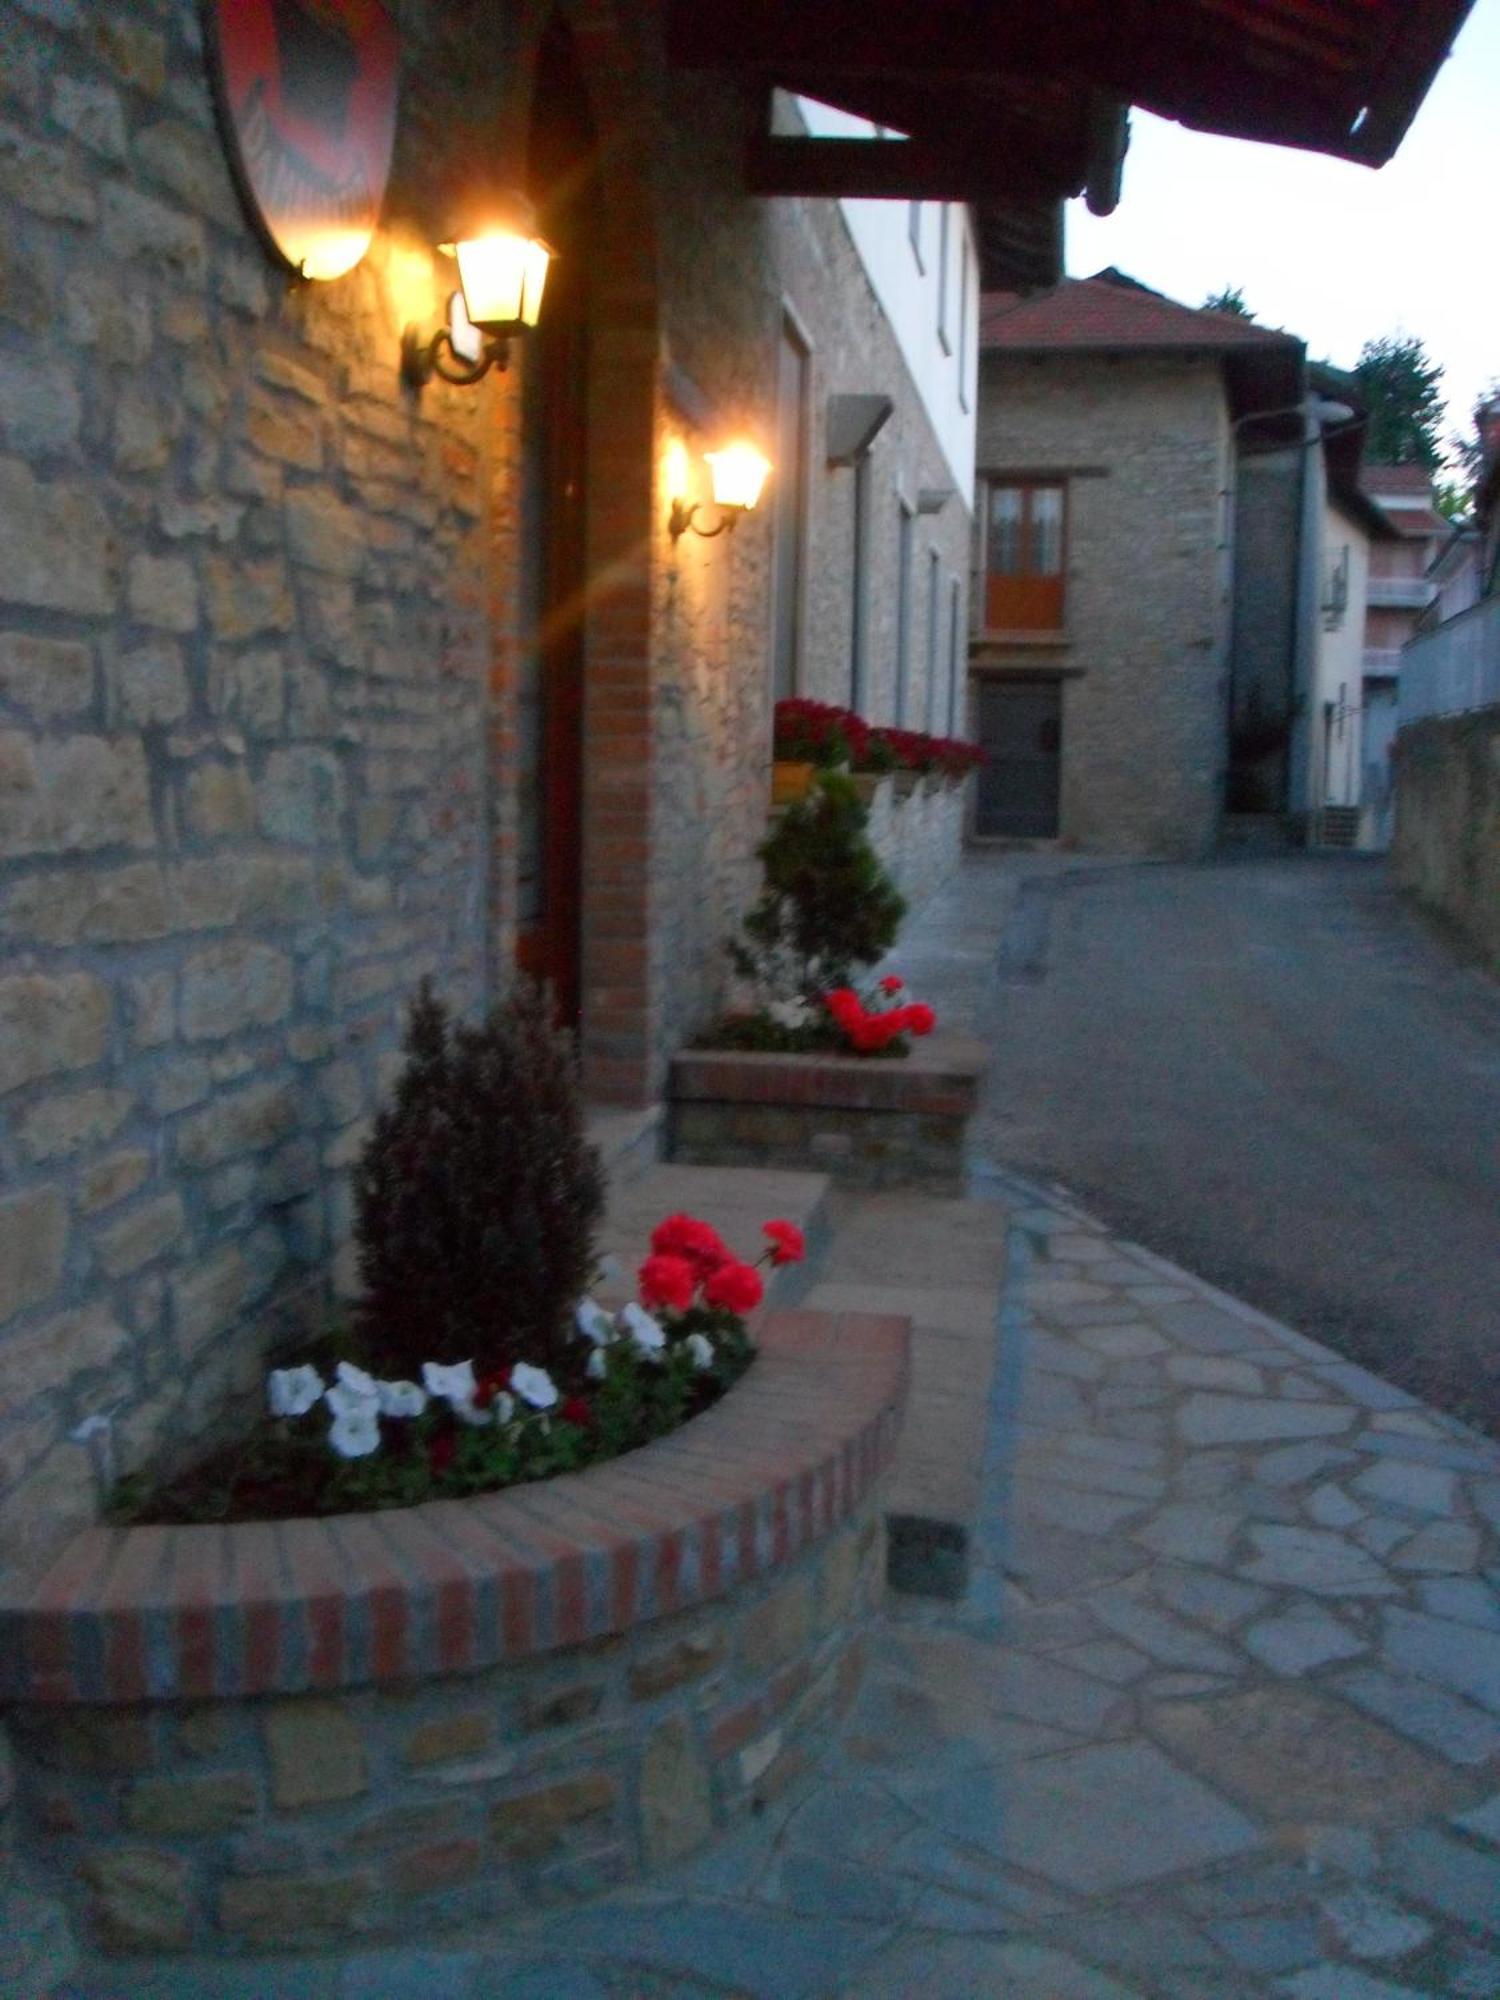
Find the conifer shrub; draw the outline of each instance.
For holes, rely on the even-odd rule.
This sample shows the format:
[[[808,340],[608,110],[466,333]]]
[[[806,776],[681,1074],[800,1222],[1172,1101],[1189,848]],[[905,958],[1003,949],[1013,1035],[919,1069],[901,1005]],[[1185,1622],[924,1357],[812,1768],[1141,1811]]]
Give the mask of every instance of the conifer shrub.
[[[762,892],[729,948],[734,969],[771,1003],[793,1000],[816,1003],[828,990],[848,985],[858,967],[873,965],[892,945],[907,907],[867,837],[868,812],[854,784],[839,772],[821,771],[811,795],[787,808],[758,851],[765,872]]]
[[[478,1027],[456,1023],[425,981],[412,1005],[404,1043],[406,1062],[391,1104],[379,1114],[355,1174],[357,1246],[363,1293],[355,1315],[359,1348],[370,1365],[396,1376],[420,1378],[421,1364],[482,1357],[493,1365],[525,1360],[547,1366],[561,1359],[572,1334],[572,1312],[594,1273],[594,1234],[603,1209],[603,1177],[596,1152],[586,1141],[571,1038],[552,1025],[547,996],[528,982],[519,982]]]

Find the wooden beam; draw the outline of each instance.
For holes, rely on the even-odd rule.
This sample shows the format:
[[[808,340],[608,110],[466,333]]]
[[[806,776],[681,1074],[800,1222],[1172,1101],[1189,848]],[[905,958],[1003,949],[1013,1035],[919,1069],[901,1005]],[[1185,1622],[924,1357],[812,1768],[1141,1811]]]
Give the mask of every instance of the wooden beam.
[[[1029,201],[1071,196],[1080,191],[1081,184],[1052,158],[999,145],[951,147],[928,139],[891,140],[821,139],[754,134],[748,145],[745,181],[747,192],[764,196],[811,196],[968,201]]]

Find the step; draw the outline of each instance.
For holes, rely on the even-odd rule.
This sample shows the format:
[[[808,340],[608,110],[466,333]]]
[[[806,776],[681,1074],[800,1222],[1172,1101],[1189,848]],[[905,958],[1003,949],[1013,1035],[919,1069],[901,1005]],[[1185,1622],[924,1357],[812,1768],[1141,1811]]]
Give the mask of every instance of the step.
[[[660,1158],[663,1144],[665,1106],[660,1103],[644,1107],[623,1107],[611,1105],[590,1105],[585,1108],[586,1139],[597,1149],[607,1178],[611,1186],[635,1180]]]
[[[600,1298],[611,1305],[633,1295],[634,1272],[648,1252],[651,1232],[665,1216],[685,1212],[711,1224],[740,1257],[753,1263],[766,1247],[761,1226],[768,1220],[785,1218],[803,1230],[809,1253],[804,1264],[767,1271],[767,1304],[784,1307],[802,1302],[829,1239],[829,1178],[824,1174],[776,1169],[713,1167],[659,1162],[611,1184],[605,1222],[600,1235],[600,1251],[618,1258],[626,1277],[599,1287]]]
[[[971,1580],[972,1542],[981,1509],[995,1375],[1000,1352],[999,1307],[1006,1274],[1007,1210],[995,1202],[901,1194],[844,1194],[835,1196],[832,1242],[807,1304],[812,1309],[903,1316],[912,1321],[911,1380],[907,1414],[886,1501],[889,1586],[897,1592],[949,1600],[964,1598]]]

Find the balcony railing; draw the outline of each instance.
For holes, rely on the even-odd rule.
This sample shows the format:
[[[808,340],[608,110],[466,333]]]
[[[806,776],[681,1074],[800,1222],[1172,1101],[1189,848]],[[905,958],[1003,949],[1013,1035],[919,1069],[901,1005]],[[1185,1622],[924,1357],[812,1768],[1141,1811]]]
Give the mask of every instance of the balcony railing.
[[[1500,596],[1493,596],[1410,642],[1402,651],[1399,684],[1398,727],[1404,727],[1425,717],[1457,714],[1500,704]]]
[[[1367,678],[1398,678],[1402,663],[1402,649],[1398,647],[1390,648],[1378,648],[1368,647],[1363,650],[1361,665],[1363,676]]]
[[[1435,594],[1433,585],[1426,578],[1393,576],[1382,577],[1370,576],[1367,582],[1366,604],[1372,608],[1423,609]]]

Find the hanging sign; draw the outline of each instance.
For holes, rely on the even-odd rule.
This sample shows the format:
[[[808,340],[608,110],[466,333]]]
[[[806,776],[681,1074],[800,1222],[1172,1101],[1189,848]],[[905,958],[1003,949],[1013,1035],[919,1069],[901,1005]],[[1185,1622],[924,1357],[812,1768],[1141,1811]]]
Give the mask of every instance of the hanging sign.
[[[329,279],[343,275],[363,257],[376,226],[390,171],[398,90],[399,40],[393,17],[382,0],[204,0],[210,64],[229,153],[249,215],[276,254],[306,278]]]

